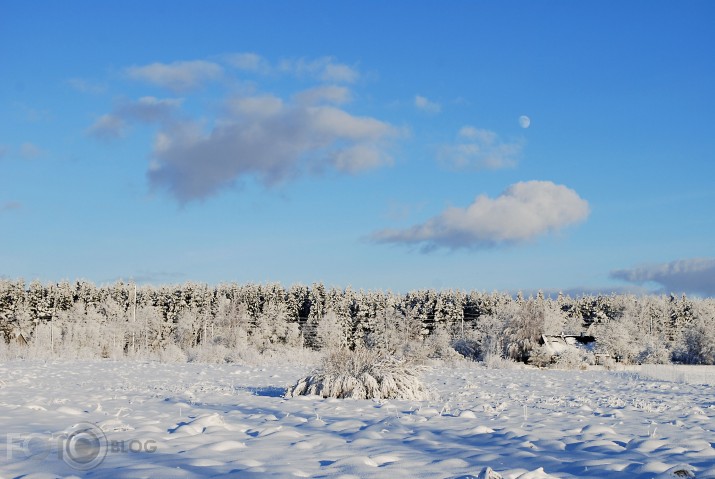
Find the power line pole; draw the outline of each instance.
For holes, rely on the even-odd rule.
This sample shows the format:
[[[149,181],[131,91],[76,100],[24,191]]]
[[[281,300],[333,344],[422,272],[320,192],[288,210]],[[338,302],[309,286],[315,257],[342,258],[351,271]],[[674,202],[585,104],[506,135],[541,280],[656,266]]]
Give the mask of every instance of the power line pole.
[[[135,339],[136,333],[136,319],[137,297],[137,290],[136,283],[134,283],[134,291],[133,310],[132,341],[132,353],[136,353]]]

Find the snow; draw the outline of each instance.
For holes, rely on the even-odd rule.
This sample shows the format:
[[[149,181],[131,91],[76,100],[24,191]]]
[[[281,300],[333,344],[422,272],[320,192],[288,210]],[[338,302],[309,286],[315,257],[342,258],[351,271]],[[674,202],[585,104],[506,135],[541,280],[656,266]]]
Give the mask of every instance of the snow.
[[[312,395],[285,399],[282,392],[311,368],[286,361],[257,366],[108,361],[11,361],[0,363],[0,422],[6,451],[0,451],[0,478],[87,477],[152,478],[236,477],[443,478],[491,477],[516,478],[653,478],[682,477],[715,478],[715,397],[711,386],[652,378],[637,371],[622,372],[519,369],[493,370],[472,362],[432,363],[423,374],[424,383],[436,394],[430,401],[323,399]],[[106,457],[95,467],[84,468],[66,448],[80,425],[99,426],[106,440]]]

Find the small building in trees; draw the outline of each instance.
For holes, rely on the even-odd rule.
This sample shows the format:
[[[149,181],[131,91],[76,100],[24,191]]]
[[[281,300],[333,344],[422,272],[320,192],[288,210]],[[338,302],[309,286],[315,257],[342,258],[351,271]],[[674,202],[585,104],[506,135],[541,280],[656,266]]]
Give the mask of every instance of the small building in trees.
[[[595,345],[595,337],[583,334],[577,335],[568,335],[564,334],[556,335],[549,335],[543,334],[541,337],[540,344],[544,345],[546,349],[552,356],[556,357],[568,350],[579,349],[591,351]]]

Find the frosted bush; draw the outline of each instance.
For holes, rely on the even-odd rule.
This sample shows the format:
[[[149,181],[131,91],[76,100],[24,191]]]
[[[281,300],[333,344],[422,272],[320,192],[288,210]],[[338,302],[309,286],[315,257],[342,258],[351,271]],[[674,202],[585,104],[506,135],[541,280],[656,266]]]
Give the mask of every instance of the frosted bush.
[[[217,364],[229,363],[234,362],[235,357],[230,349],[220,344],[209,344],[205,345],[200,345],[189,349],[187,354],[189,362],[193,362]]]
[[[13,359],[10,353],[8,345],[5,341],[3,337],[0,337],[0,361],[5,361],[11,359]]]
[[[453,342],[448,332],[444,328],[438,327],[424,341],[424,350],[423,354],[432,359],[453,360],[458,360],[464,358],[452,346]]]
[[[542,345],[537,348],[533,350],[529,358],[528,363],[541,368],[548,367],[554,363],[554,357],[550,349],[546,345]]]
[[[649,335],[645,335],[643,348],[637,358],[637,362],[641,364],[669,364],[671,359],[671,351],[666,346],[665,341],[661,338],[656,338]]]
[[[255,351],[253,357],[249,351],[241,351],[241,358],[242,362],[250,364],[259,364],[266,366],[275,364],[282,365],[289,363],[295,365],[310,366],[314,366],[319,363],[324,356],[324,354],[311,348],[283,346],[283,347],[270,350],[259,353]]]
[[[593,365],[595,362],[595,358],[593,354],[587,351],[572,347],[565,350],[556,358],[555,365],[561,369],[586,369],[588,365]]]
[[[174,344],[167,344],[159,353],[159,357],[161,362],[166,363],[186,363],[188,358],[187,359],[187,355],[181,348]]]
[[[415,373],[419,368],[415,363],[382,354],[374,350],[360,349],[354,351],[339,349],[329,353],[324,359],[318,369],[311,374],[298,380],[296,384],[286,390],[285,396],[289,398],[304,395],[317,395],[323,397],[359,399],[397,399],[420,400],[428,399],[432,397]]]
[[[693,364],[701,364],[710,365],[715,364],[715,317],[709,316],[703,316],[693,322],[683,335],[679,356],[685,362]]]
[[[494,354],[490,354],[485,356],[483,360],[484,366],[490,369],[508,369],[519,369],[523,366],[510,358],[505,358],[501,356]]]

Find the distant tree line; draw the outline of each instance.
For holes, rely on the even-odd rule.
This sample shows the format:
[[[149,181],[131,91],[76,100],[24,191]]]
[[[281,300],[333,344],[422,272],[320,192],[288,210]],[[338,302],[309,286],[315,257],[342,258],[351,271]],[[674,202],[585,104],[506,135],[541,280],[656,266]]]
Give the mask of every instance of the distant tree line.
[[[379,348],[398,355],[416,351],[433,356],[463,355],[478,359],[501,357],[525,362],[544,355],[539,343],[542,334],[582,334],[595,336],[598,350],[624,362],[656,362],[715,363],[715,300],[682,296],[586,295],[574,298],[560,294],[554,298],[539,294],[527,298],[496,292],[419,290],[401,294],[391,292],[328,288],[321,284],[284,286],[276,284],[222,284],[215,286],[192,283],[169,286],[138,286],[124,281],[101,287],[85,281],[52,283],[0,280],[0,336],[7,347],[23,347],[38,354],[80,357],[120,357],[152,354],[191,360],[209,354],[212,361],[238,361],[246,355],[284,348]]]

